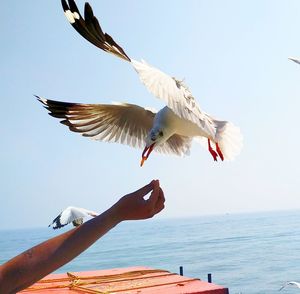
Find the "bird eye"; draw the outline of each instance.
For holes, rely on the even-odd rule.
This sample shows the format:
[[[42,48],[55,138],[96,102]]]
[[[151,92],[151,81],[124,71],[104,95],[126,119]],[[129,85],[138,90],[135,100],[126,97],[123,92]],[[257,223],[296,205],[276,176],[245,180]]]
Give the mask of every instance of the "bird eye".
[[[161,130],[159,133],[160,138],[161,137],[163,136],[163,132]]]

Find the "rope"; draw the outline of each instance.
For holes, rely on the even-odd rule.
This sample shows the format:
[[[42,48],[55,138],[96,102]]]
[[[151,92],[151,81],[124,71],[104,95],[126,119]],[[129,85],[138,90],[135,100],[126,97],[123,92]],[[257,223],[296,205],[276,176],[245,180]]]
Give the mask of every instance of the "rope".
[[[162,283],[153,285],[146,285],[135,287],[126,288],[114,289],[110,290],[113,292],[106,291],[104,292],[97,290],[95,290],[74,285],[69,289],[74,289],[76,290],[83,291],[86,293],[96,293],[106,294],[120,292],[125,291],[142,289],[154,287],[171,285],[174,284],[182,284],[188,282],[194,281],[198,281],[199,279],[192,278],[194,279],[190,279],[179,281],[170,282],[166,283]]]
[[[149,270],[139,270],[126,272],[121,274],[103,275],[87,276],[81,277],[79,278],[83,280],[92,279],[101,279],[105,280],[110,279],[116,279],[126,277],[132,277],[149,274],[163,272],[169,273],[170,272],[166,270],[153,269]],[[38,283],[50,283],[57,282],[70,281],[70,278],[77,278],[79,277],[75,275],[68,272],[67,273],[68,277],[55,279],[44,279],[39,281]]]
[[[60,285],[38,285],[30,287],[23,291],[33,291],[47,289],[55,289],[68,288],[73,289],[76,287],[81,289],[83,285],[98,284],[103,284],[107,283],[125,281],[145,279],[144,275],[156,273],[166,273],[148,277],[154,278],[172,275],[176,275],[173,273],[171,273],[165,270],[138,270],[134,271],[126,272],[121,274],[88,276],[80,277],[70,273],[67,273],[68,277],[55,279],[48,279],[40,280],[37,284],[58,283],[64,283]],[[89,292],[92,293],[108,293],[106,292],[102,292],[96,291],[98,292]],[[95,280],[93,281],[84,281],[86,280]]]

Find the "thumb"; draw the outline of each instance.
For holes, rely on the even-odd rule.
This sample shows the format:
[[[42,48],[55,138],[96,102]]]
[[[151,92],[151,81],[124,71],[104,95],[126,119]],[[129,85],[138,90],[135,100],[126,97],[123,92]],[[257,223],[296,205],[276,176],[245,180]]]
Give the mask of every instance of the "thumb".
[[[160,187],[159,180],[155,180],[153,186],[153,190],[148,200],[152,205],[155,205],[157,202],[159,197]]]

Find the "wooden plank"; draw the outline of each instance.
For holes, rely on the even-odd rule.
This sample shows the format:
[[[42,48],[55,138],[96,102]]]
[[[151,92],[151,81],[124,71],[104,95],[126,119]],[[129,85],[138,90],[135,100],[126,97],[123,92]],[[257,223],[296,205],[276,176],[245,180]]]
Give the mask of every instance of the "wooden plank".
[[[40,294],[55,294],[96,293],[136,294],[148,294],[152,293],[161,294],[180,294],[184,293],[189,294],[228,294],[228,289],[221,286],[205,282],[195,278],[191,278],[183,276],[163,270],[155,269],[147,267],[132,267],[128,268],[121,268],[106,270],[79,272],[68,274],[51,274],[27,289],[18,293],[27,294],[31,293]]]

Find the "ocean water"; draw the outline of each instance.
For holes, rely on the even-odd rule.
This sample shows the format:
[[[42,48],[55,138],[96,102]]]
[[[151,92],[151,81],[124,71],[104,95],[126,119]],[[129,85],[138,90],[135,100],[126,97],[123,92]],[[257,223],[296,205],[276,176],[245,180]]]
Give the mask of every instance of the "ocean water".
[[[207,280],[207,273],[212,273],[213,282],[228,287],[231,294],[252,293],[262,294],[283,293],[300,293],[300,288],[288,287],[279,292],[279,288],[287,281],[300,281],[300,211],[287,211],[285,212],[277,212],[242,214],[232,214],[184,219],[165,219],[125,222],[116,227],[86,251],[68,264],[56,271],[59,272],[114,268],[114,267],[147,266],[178,272],[180,266],[184,266],[184,275]],[[0,231],[0,264],[27,249],[45,240],[62,232],[45,227],[37,229],[13,230]]]

